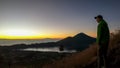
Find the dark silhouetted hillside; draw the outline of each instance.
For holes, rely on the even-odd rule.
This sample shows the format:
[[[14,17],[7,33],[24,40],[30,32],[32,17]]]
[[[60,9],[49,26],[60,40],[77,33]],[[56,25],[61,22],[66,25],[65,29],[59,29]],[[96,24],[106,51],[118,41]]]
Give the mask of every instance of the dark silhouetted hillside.
[[[81,52],[76,53],[71,55],[72,56],[68,56],[64,58],[54,62],[55,63],[48,64],[42,67],[45,68],[97,68],[97,47],[98,49],[97,44],[94,44],[90,46],[90,47],[86,49]],[[108,56],[109,64],[108,62],[109,66],[108,68],[120,68],[120,30],[119,30],[116,32],[111,34],[110,45],[109,44]]]

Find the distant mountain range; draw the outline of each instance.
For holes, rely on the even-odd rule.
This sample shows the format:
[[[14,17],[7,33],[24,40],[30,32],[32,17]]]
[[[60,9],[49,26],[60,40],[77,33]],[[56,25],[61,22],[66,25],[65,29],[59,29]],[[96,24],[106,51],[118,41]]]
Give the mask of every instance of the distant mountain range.
[[[62,46],[66,49],[71,50],[75,50],[79,51],[84,50],[84,49],[89,47],[90,44],[94,43],[96,39],[87,35],[84,33],[80,33],[78,34],[73,37],[68,37],[56,42],[41,43],[29,44],[30,45],[24,44],[18,44],[11,46],[1,46],[0,49],[2,48],[6,48],[9,49],[7,48],[12,49],[19,49],[32,48],[44,48],[48,47],[46,48],[51,47],[58,47]]]

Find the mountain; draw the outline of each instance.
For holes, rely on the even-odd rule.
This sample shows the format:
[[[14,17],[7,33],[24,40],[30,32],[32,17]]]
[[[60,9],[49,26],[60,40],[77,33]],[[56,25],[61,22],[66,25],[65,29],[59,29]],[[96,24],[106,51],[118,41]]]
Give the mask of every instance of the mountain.
[[[62,45],[63,46],[67,49],[76,49],[78,51],[84,50],[84,49],[89,47],[90,44],[94,43],[96,39],[87,35],[84,33],[80,33],[78,34],[73,37],[68,37],[57,42],[58,45]]]

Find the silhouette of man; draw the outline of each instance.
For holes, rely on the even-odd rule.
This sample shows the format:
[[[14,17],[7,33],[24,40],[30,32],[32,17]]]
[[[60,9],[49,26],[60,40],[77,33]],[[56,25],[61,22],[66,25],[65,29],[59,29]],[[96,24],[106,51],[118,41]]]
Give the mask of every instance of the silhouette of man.
[[[105,20],[104,20],[102,15],[99,15],[95,17],[96,21],[98,22],[97,33],[97,40],[96,41],[98,45],[98,68],[106,68],[108,66],[107,62],[108,64],[107,59],[107,53],[109,42],[110,35],[108,26]]]

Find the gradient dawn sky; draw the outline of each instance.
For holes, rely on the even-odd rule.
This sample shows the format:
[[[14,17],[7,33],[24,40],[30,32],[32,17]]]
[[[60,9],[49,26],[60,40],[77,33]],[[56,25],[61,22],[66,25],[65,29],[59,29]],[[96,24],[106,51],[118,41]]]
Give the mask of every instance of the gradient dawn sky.
[[[96,16],[99,14],[103,15],[105,20],[108,22],[111,32],[120,27],[120,0],[0,0],[0,38],[3,39],[30,39],[49,38],[64,38],[68,36],[73,36],[78,33],[83,32],[89,35],[94,37],[96,36],[97,24],[94,18]]]

